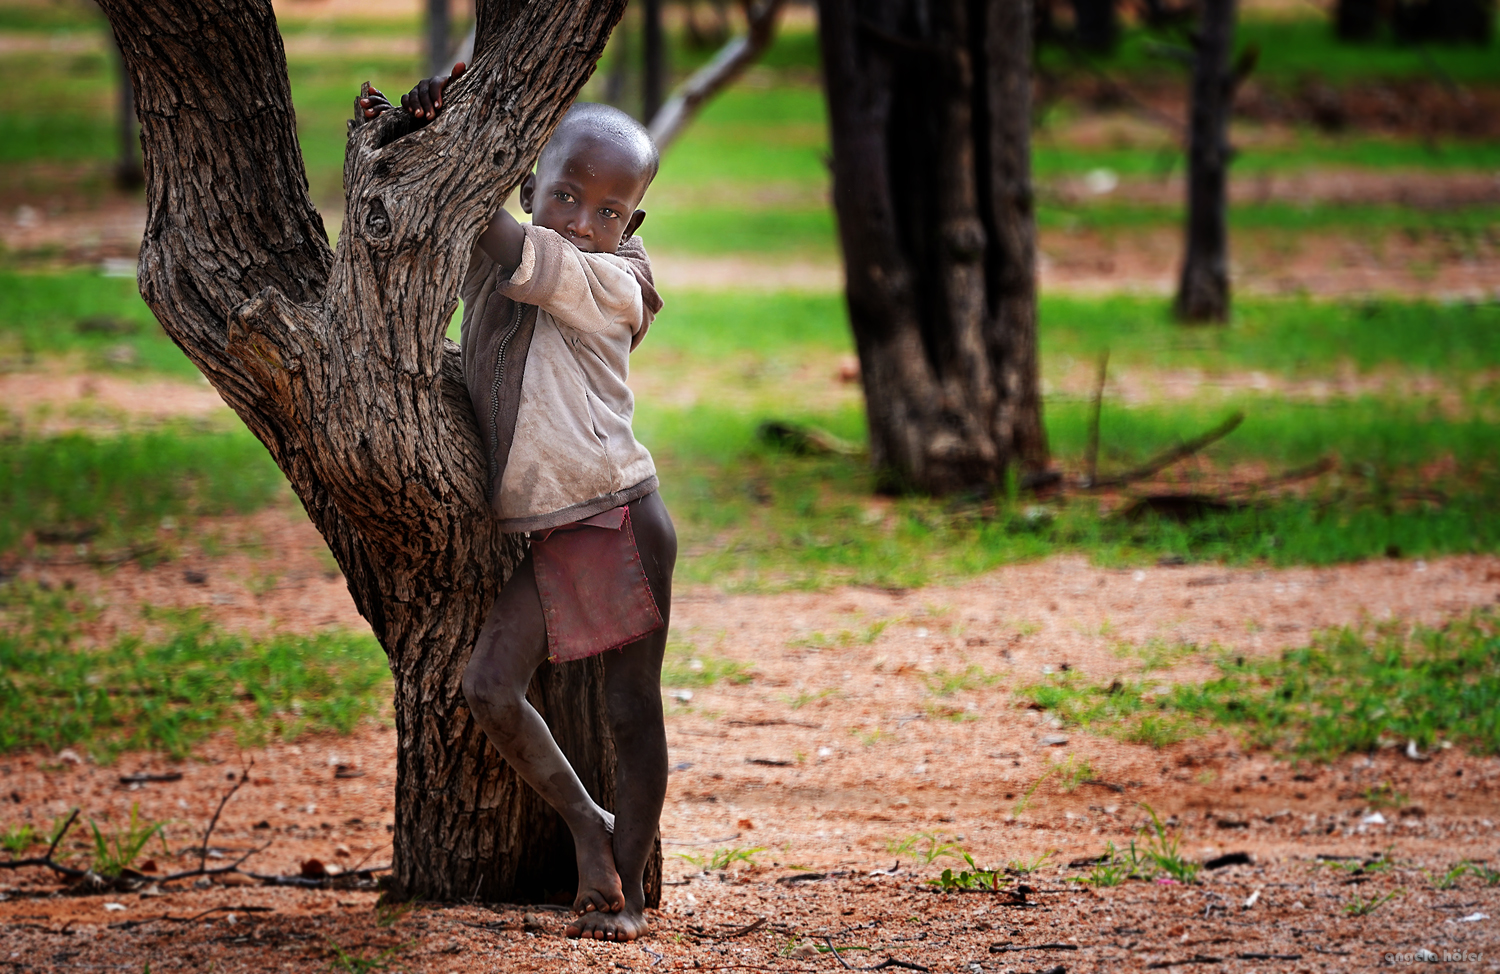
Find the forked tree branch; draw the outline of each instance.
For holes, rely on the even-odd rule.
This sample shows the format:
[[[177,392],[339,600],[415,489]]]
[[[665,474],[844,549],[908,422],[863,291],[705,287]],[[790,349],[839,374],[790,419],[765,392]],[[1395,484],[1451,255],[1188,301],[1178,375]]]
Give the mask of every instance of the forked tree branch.
[[[648,124],[649,132],[660,150],[664,151],[683,131],[707,101],[734,81],[765,52],[774,39],[779,16],[785,0],[745,0],[743,6],[748,26],[747,34],[730,39],[710,61],[691,76],[662,106]]]

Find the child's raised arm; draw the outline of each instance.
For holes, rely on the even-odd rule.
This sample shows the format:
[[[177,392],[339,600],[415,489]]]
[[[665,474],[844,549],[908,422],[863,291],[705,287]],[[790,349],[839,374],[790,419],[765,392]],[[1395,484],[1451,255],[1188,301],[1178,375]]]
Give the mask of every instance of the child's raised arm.
[[[495,215],[482,234],[477,243],[496,264],[507,270],[514,269],[521,261],[524,238],[524,232],[520,224],[502,207]],[[432,77],[418,82],[410,92],[401,96],[400,105],[407,110],[422,124],[434,120],[443,109],[443,90],[449,82],[463,75],[467,66],[459,61],[449,75]],[[359,96],[354,100],[355,122],[356,126],[396,107],[378,90],[367,81],[362,84]]]

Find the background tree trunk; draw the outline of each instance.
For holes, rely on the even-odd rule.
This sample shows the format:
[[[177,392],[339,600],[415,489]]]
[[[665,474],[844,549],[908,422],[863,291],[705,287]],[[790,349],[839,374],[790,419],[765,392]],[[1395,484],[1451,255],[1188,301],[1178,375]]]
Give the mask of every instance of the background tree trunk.
[[[1381,5],[1375,0],[1337,0],[1334,10],[1334,20],[1335,32],[1339,39],[1346,41],[1366,41],[1376,39],[1381,26],[1382,16]]]
[[[665,40],[662,18],[662,0],[642,0],[643,42],[642,109],[641,120],[647,124],[661,109],[665,95],[667,70]]]
[[[116,135],[118,142],[118,154],[114,174],[115,185],[122,190],[137,190],[144,185],[144,173],[139,146],[139,139],[131,78],[119,51],[110,38],[110,61],[117,79],[116,104]]]
[[[820,36],[833,151],[833,192],[846,268],[846,296],[862,369],[872,458],[882,489],[942,493],[1001,485],[1008,469],[1036,475],[1048,462],[1037,387],[1034,217],[1029,168],[1030,0],[824,0],[819,6]]]
[[[446,74],[452,63],[448,59],[451,47],[450,37],[451,27],[450,0],[427,0],[427,48],[428,76]]]
[[[1234,80],[1230,67],[1235,21],[1235,0],[1202,0],[1202,14],[1197,35],[1191,103],[1186,250],[1175,307],[1179,319],[1194,323],[1227,321],[1230,307],[1227,217],[1227,171],[1230,158],[1228,126],[1232,108]]]
[[[1074,37],[1080,48],[1091,53],[1109,53],[1117,46],[1119,38],[1119,19],[1115,0],[1073,0],[1072,5],[1074,13]]]
[[[500,761],[466,711],[458,681],[485,612],[521,552],[518,540],[498,533],[485,494],[486,466],[454,345],[443,338],[474,238],[527,168],[588,76],[623,8],[623,0],[503,0],[479,5],[475,68],[445,93],[446,112],[423,129],[400,110],[351,131],[345,161],[346,210],[337,250],[330,250],[320,216],[308,196],[280,36],[268,0],[102,0],[134,82],[145,150],[148,214],[138,273],[142,294],[168,333],[270,451],[332,549],[358,606],[388,655],[395,680],[398,765],[392,894],[399,898],[525,900],[573,892],[573,855],[562,824]],[[614,765],[595,662],[543,669],[531,693],[568,754],[596,799],[610,806]],[[647,895],[660,888],[658,863]]]

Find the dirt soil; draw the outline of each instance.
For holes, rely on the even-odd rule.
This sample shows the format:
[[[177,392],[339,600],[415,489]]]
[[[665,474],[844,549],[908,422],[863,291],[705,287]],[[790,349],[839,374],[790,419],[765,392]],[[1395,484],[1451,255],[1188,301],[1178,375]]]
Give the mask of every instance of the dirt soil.
[[[673,616],[679,655],[736,660],[754,675],[747,684],[665,690],[673,774],[662,826],[670,880],[652,937],[637,946],[570,943],[560,936],[564,915],[541,908],[483,904],[382,914],[375,889],[273,889],[240,879],[154,884],[132,894],[66,895],[45,869],[0,872],[0,962],[7,970],[304,971],[372,969],[339,962],[340,950],[393,971],[659,969],[835,970],[893,960],[936,971],[1135,971],[1185,964],[1227,971],[1374,970],[1390,954],[1482,954],[1451,969],[1494,970],[1500,954],[1500,891],[1468,875],[1446,890],[1434,881],[1462,858],[1500,863],[1500,761],[1449,749],[1415,762],[1397,748],[1323,765],[1292,766],[1213,734],[1157,750],[1055,727],[1010,692],[1066,665],[1094,681],[1143,670],[1141,653],[1117,651],[1119,644],[1182,646],[1156,675],[1164,681],[1208,677],[1213,645],[1258,655],[1305,643],[1312,629],[1392,618],[1433,623],[1500,600],[1500,557],[1463,557],[1279,571],[1190,567],[1105,571],[1074,557],[1006,568],[957,585],[906,591],[849,588],[810,594],[730,595],[702,586],[680,591]],[[45,824],[71,809],[116,828],[136,802],[147,818],[167,821],[171,857],[152,847],[156,875],[193,866],[205,823],[241,768],[254,759],[250,780],[227,805],[210,844],[211,866],[272,841],[245,865],[261,874],[295,874],[311,858],[345,869],[389,863],[395,739],[388,727],[370,724],[348,738],[317,737],[240,752],[226,733],[178,765],[141,753],[104,768],[77,754],[22,754],[0,760],[0,825]],[[23,576],[54,585],[71,583],[110,605],[97,636],[134,626],[134,605],[199,605],[234,629],[362,624],[306,519],[285,507],[223,525],[229,551],[215,562],[179,561],[101,571],[85,565],[18,565]],[[1070,882],[1109,841],[1124,848],[1145,820],[1143,802],[1160,811],[1194,862],[1243,851],[1251,861],[1210,871],[1194,886],[1135,881],[1099,890]],[[956,860],[921,861],[899,841],[925,831],[958,843],[986,867],[1052,856],[1022,882],[1028,895],[935,892],[928,882]],[[976,665],[998,682],[939,697],[933,681]],[[709,872],[683,857],[759,847],[754,863]],[[1096,780],[1066,790],[1055,775],[1027,793],[1051,766],[1088,760]],[[1351,874],[1315,857],[1372,857],[1386,849],[1396,867]],[[181,772],[179,781],[122,784],[122,774]],[[1400,890],[1368,917],[1346,908]],[[86,853],[82,829],[67,844]]]

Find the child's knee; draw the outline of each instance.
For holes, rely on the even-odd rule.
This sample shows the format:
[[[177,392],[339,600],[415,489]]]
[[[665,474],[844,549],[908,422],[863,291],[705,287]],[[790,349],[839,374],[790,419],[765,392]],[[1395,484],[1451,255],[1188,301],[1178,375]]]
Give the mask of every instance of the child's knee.
[[[519,694],[491,669],[477,664],[478,660],[471,660],[461,679],[461,689],[471,711],[483,714],[493,719],[504,720],[518,709],[524,694],[524,690]]]

